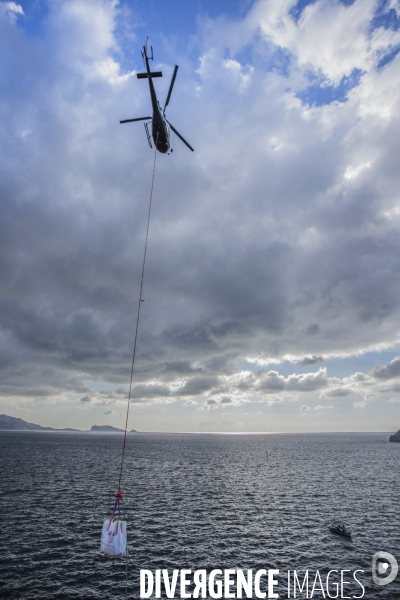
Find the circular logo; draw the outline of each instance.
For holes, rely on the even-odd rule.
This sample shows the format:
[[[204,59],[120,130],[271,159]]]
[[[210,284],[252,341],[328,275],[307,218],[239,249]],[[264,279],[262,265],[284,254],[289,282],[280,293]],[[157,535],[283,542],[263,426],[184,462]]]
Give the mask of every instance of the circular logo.
[[[394,556],[387,552],[380,551],[380,552],[375,553],[372,559],[372,577],[375,584],[383,586],[388,584],[392,582],[396,578],[398,571],[398,564]],[[388,575],[384,576],[388,571],[389,567],[391,567],[391,571]]]

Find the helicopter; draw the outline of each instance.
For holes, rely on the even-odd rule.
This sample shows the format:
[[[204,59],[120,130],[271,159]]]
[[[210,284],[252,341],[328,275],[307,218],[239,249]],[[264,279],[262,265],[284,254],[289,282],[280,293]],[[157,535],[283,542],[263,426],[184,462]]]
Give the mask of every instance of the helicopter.
[[[151,45],[151,56],[148,55],[148,37],[145,46],[143,46],[142,55],[146,68],[146,73],[137,73],[137,79],[148,79],[153,112],[153,117],[143,117],[131,119],[121,120],[120,124],[139,121],[147,121],[151,120],[152,128],[152,133],[150,136],[149,127],[149,121],[144,124],[149,145],[152,149],[151,137],[152,137],[157,150],[164,154],[173,151],[170,148],[170,128],[192,152],[194,150],[190,145],[165,117],[165,110],[169,103],[179,66],[175,66],[165,104],[163,109],[161,109],[155,90],[153,82],[153,78],[162,77],[162,71],[151,72],[149,65],[149,60],[153,60],[153,49]]]

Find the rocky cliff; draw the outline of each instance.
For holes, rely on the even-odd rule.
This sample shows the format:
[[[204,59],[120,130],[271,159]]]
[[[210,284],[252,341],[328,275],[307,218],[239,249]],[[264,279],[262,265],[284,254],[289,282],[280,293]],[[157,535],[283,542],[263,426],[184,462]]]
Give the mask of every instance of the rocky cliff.
[[[0,430],[13,431],[80,431],[82,430],[68,428],[58,429],[50,427],[44,427],[40,425],[24,421],[23,419],[2,414],[0,416]],[[102,431],[107,432],[124,432],[124,430],[108,425],[103,425],[99,426],[95,425],[91,427],[91,431],[100,432]],[[131,430],[130,433],[136,432],[135,430]]]
[[[51,427],[44,427],[40,425],[24,421],[23,419],[1,414],[0,417],[0,430],[10,430],[41,431],[60,431]],[[65,428],[61,431],[79,431],[74,429],[69,428]]]
[[[109,425],[94,425],[91,427],[91,431],[96,432],[124,432],[124,430],[119,428],[114,427]]]

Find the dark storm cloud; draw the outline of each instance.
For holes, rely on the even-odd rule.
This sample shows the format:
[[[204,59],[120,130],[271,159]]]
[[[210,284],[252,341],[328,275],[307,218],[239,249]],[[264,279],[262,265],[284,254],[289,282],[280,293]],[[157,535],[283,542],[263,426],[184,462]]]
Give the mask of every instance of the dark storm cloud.
[[[379,380],[387,380],[395,378],[400,376],[400,357],[395,357],[389,364],[385,366],[381,365],[377,365],[371,372],[372,376]]]
[[[299,391],[306,392],[315,391],[327,386],[328,382],[327,373],[326,369],[320,369],[318,372],[298,375],[296,374],[290,375],[287,379],[275,371],[270,371],[266,374],[261,376],[257,388],[263,392],[294,391]]]
[[[352,394],[354,392],[351,390],[346,388],[336,387],[324,393],[324,396],[331,397],[344,397]]]
[[[318,362],[322,362],[324,361],[323,357],[319,356],[311,356],[309,357],[307,356],[305,357],[299,361],[299,364],[302,366],[307,366],[318,363]]]
[[[307,328],[306,333],[309,335],[317,335],[319,332],[320,334],[320,328],[318,324],[316,323],[312,324],[310,324]]]
[[[203,406],[199,409],[197,409],[201,411],[204,410],[217,410],[222,408],[226,408],[234,405],[232,398],[224,396],[225,397],[221,397],[218,401],[212,398],[207,399],[207,400]]]
[[[218,383],[218,378],[214,377],[193,377],[186,382],[183,387],[178,390],[177,395],[182,396],[194,396],[205,393],[212,390]]]
[[[286,387],[285,377],[279,375],[277,371],[271,371],[264,376],[258,386],[260,391],[266,391],[270,392],[283,391]]]
[[[163,368],[166,373],[170,373],[174,375],[188,375],[200,373],[204,372],[204,369],[199,367],[200,368],[193,367],[189,361],[180,360],[182,361],[171,361],[163,363]]]
[[[328,384],[327,373],[327,369],[321,369],[315,373],[310,373],[302,375],[289,375],[287,383],[287,390],[294,391],[314,391],[320,389],[324,387]]]
[[[220,402],[222,403],[220,404],[231,404],[232,402],[232,398],[228,397],[222,397]]]
[[[157,384],[150,384],[152,383],[146,385],[142,384],[134,385],[133,390],[132,397],[140,399],[147,398],[162,397],[166,397],[170,395],[170,391],[168,387],[163,385]]]

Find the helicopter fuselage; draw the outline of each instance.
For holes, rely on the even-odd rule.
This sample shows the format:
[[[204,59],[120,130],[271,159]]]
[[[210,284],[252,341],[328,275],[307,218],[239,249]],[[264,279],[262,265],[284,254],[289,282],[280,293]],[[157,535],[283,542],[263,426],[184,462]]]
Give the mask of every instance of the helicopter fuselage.
[[[154,142],[158,151],[162,153],[167,153],[170,147],[170,132],[169,127],[158,101],[153,82],[149,65],[149,60],[146,53],[145,59],[149,85],[153,111],[152,124],[152,133]]]
[[[170,133],[168,123],[167,123],[160,107],[153,107],[152,130],[153,139],[155,144],[158,151],[162,153],[167,153],[170,148]]]

